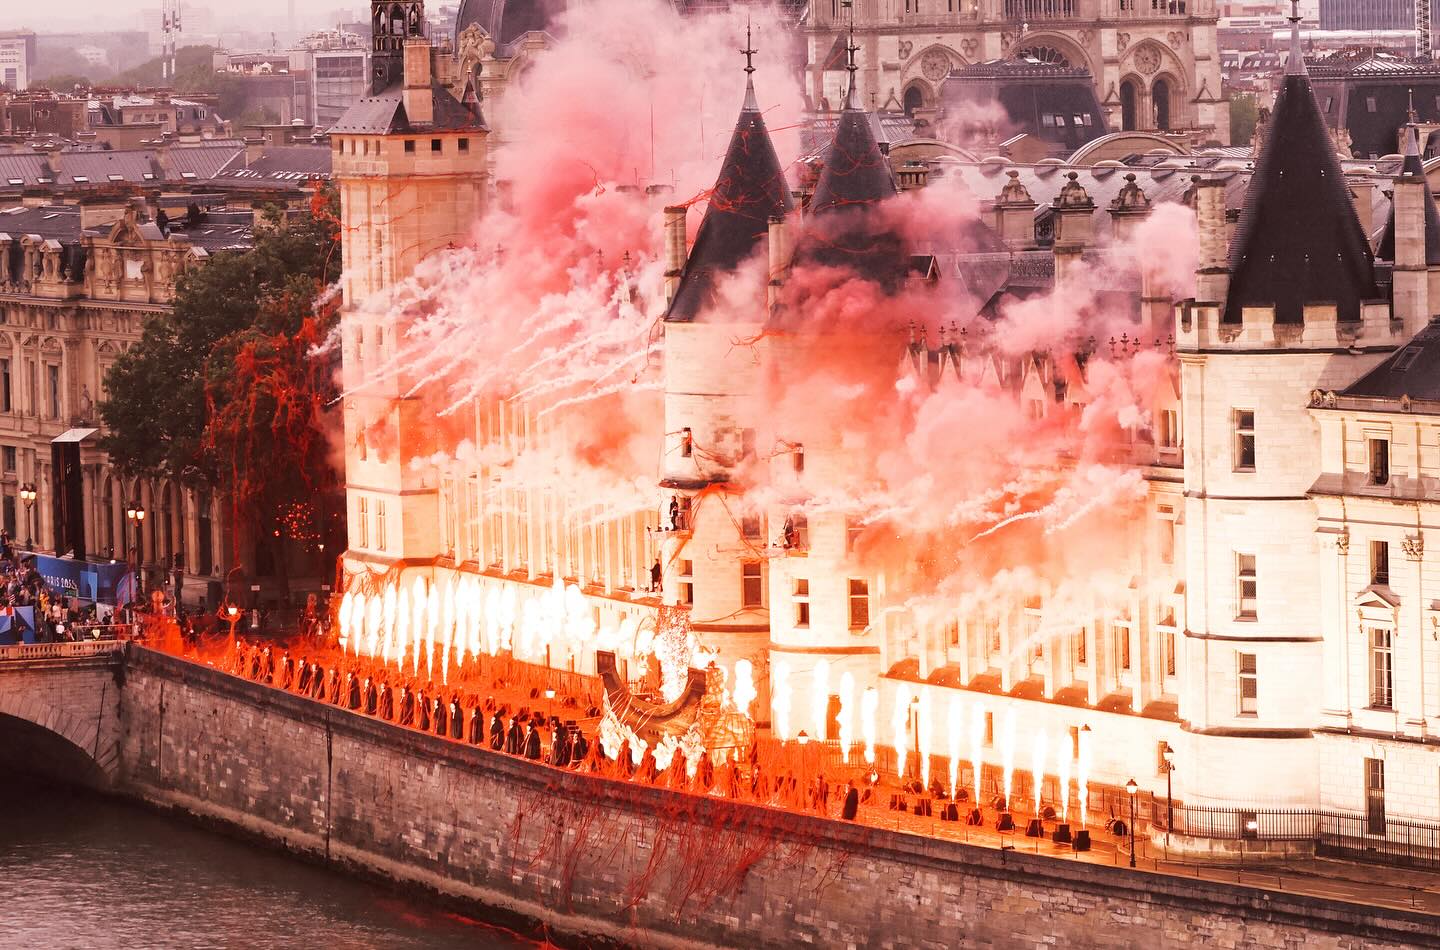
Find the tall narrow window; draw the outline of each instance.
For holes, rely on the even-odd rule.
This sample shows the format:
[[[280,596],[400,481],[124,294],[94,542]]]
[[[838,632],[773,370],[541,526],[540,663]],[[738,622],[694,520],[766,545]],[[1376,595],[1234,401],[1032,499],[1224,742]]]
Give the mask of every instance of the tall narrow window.
[[[742,460],[754,458],[756,454],[756,431],[752,428],[744,428],[740,430],[741,442],[741,448],[740,452]]]
[[[681,456],[685,458],[692,458],[693,448],[693,441],[692,430],[688,427],[684,427],[681,432]]]
[[[846,554],[853,554],[857,549],[861,535],[863,531],[863,524],[855,518],[847,517],[845,525],[846,535]]]
[[[1385,439],[1368,439],[1369,483],[1376,486],[1384,486],[1388,483],[1390,473],[1389,458],[1390,460],[1389,441]]]
[[[758,562],[743,562],[742,567],[742,606],[749,607],[758,607],[763,606],[763,584],[762,563]]]
[[[11,359],[0,359],[0,410],[7,412],[13,411],[12,390]]]
[[[849,625],[852,630],[866,629],[870,621],[868,581],[863,579],[850,579],[848,583],[849,595]]]
[[[679,581],[679,603],[688,606],[693,605],[694,601],[693,560],[683,559],[680,562]]]
[[[1161,565],[1173,565],[1175,558],[1176,532],[1176,524],[1173,519],[1163,517],[1158,520],[1157,526],[1158,538],[1158,554]]]
[[[1252,653],[1238,653],[1237,659],[1239,698],[1239,714],[1244,715],[1256,715],[1258,711],[1258,675],[1257,656]]]
[[[1083,628],[1075,634],[1075,648],[1074,653],[1076,666],[1083,666],[1087,664],[1088,660],[1087,633]]]
[[[387,547],[387,536],[386,507],[383,499],[377,499],[376,504],[376,543],[377,549],[384,551]]]
[[[1237,619],[1253,620],[1257,618],[1257,610],[1258,588],[1256,556],[1252,554],[1237,554]]]
[[[1393,665],[1392,632],[1389,628],[1373,627],[1370,631],[1369,641],[1370,659],[1370,706],[1379,709],[1393,709]]]
[[[362,548],[369,548],[369,512],[368,499],[362,495],[358,500],[358,516],[357,520],[358,534],[358,546]]]
[[[1178,415],[1177,410],[1171,409],[1161,410],[1160,417],[1159,447],[1163,449],[1174,449],[1179,447]]]
[[[60,366],[53,364],[46,364],[47,375],[48,417],[52,419],[60,419],[61,412]]]
[[[1365,779],[1366,833],[1372,835],[1386,835],[1385,792],[1384,759],[1366,758],[1364,762]]]
[[[1111,635],[1114,641],[1117,669],[1121,671],[1127,671],[1131,669],[1130,627],[1126,624],[1117,623],[1111,625]]]
[[[1369,545],[1370,557],[1370,584],[1388,586],[1390,582],[1389,567],[1389,542],[1380,540],[1372,540]]]
[[[803,446],[797,445],[793,448],[792,459],[793,469],[797,474],[803,473],[805,466],[805,455]]]
[[[1165,669],[1166,675],[1172,676],[1176,674],[1176,633],[1166,633],[1164,637],[1164,647]]]
[[[760,541],[763,537],[763,526],[760,514],[754,512],[741,516],[741,531],[743,538],[749,541]]]
[[[1256,466],[1255,412],[1251,410],[1237,410],[1233,410],[1234,440],[1234,470],[1243,472],[1254,471]]]
[[[793,582],[793,600],[795,608],[795,627],[808,627],[810,623],[810,595],[808,579],[796,578]]]

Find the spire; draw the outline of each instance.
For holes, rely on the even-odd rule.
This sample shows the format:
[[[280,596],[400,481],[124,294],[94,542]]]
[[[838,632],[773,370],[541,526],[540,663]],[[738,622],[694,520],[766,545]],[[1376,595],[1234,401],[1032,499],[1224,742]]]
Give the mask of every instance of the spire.
[[[1290,0],[1292,8],[1291,14],[1287,19],[1291,25],[1291,34],[1289,56],[1286,72],[1286,76],[1295,76],[1308,75],[1304,61],[1300,37],[1300,26],[1301,18],[1298,8],[1299,0]]]
[[[853,5],[847,1],[846,5],[850,10],[850,22],[848,28],[849,37],[846,48],[847,58],[846,70],[849,74],[844,110],[850,111],[859,109],[858,101],[857,78],[858,67],[855,55],[860,48],[855,44],[854,33],[854,16]]]
[[[1418,124],[1419,118],[1414,106],[1414,102],[1413,87],[1408,87],[1408,94],[1407,121],[1412,126]]]
[[[1327,302],[1336,305],[1340,321],[1359,320],[1361,301],[1378,297],[1372,255],[1335,153],[1335,147],[1316,102],[1298,45],[1298,14],[1292,17],[1292,56],[1269,122],[1265,143],[1250,182],[1230,254],[1231,279],[1224,321],[1239,324],[1244,307],[1274,307],[1276,323],[1301,324],[1305,304]]]
[[[746,58],[746,65],[743,69],[747,76],[745,97],[742,106],[742,111],[755,112],[759,111],[758,103],[753,84],[753,75],[755,71],[753,59],[758,50],[753,48],[751,26],[747,16],[746,47],[740,51]]]
[[[746,64],[747,84],[744,102],[727,151],[675,295],[665,319],[672,321],[690,321],[702,316],[713,300],[716,281],[753,255],[769,228],[770,218],[785,216],[793,207],[788,184],[759,109],[753,88],[754,54],[747,25]]]

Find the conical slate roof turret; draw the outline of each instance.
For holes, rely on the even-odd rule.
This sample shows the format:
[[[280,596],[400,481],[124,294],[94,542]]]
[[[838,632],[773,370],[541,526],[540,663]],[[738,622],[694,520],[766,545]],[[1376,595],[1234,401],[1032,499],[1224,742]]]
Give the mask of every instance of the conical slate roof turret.
[[[733,270],[753,253],[768,230],[770,217],[786,215],[793,207],[786,179],[759,109],[753,85],[753,50],[747,47],[747,81],[745,99],[723,163],[666,319],[673,321],[695,320],[713,299],[716,278]]]
[[[1440,211],[1437,207],[1433,194],[1427,185],[1425,189],[1424,222],[1425,258],[1427,267],[1440,266]],[[1411,123],[1406,128],[1401,176],[1425,179],[1425,174],[1419,151],[1418,129]],[[1392,198],[1387,223],[1376,253],[1377,259],[1394,262],[1395,258],[1396,222],[1395,203]]]
[[[823,168],[809,207],[809,214],[816,215],[842,208],[870,205],[895,195],[897,190],[892,171],[875,138],[867,115],[859,108],[854,56],[853,29],[852,25],[850,44],[847,48],[849,77],[846,99],[833,139],[825,154]]]
[[[1230,256],[1231,280],[1224,321],[1240,323],[1244,306],[1274,306],[1277,323],[1301,324],[1306,303],[1334,303],[1340,320],[1360,320],[1360,302],[1378,297],[1371,252],[1311,87],[1299,40],[1298,15],[1292,15],[1291,51],[1284,83],[1274,105],[1264,147],[1251,180]]]

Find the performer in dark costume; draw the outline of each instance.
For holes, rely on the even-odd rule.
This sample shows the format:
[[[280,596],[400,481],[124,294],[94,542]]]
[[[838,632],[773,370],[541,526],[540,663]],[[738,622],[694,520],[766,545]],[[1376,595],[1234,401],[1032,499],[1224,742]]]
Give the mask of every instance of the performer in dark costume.
[[[452,696],[449,709],[450,725],[450,735],[452,739],[460,740],[464,738],[464,720],[463,711],[456,697]]]
[[[516,755],[521,754],[525,738],[518,713],[511,721],[507,734],[504,751],[509,754]]]
[[[503,751],[506,731],[502,717],[506,709],[502,707],[495,711],[490,724],[489,738],[490,748],[495,751]]]
[[[846,784],[847,790],[845,796],[841,815],[842,819],[851,821],[855,820],[858,812],[859,798],[858,789],[848,782]]]
[[[434,734],[441,736],[446,736],[448,728],[448,708],[440,698],[436,697],[433,701],[431,715]]]
[[[471,709],[468,731],[468,740],[471,745],[480,745],[485,739],[485,726],[482,708],[477,705]]]
[[[302,657],[299,664],[296,682],[296,692],[302,695],[309,695],[312,671],[308,662],[308,658]]]
[[[570,755],[570,762],[577,766],[585,761],[589,752],[589,743],[580,730],[573,722],[569,723],[573,727],[573,736]]]
[[[387,682],[380,686],[377,707],[379,717],[386,721],[394,721],[394,709],[393,694]]]
[[[531,720],[528,725],[525,741],[525,757],[530,760],[538,762],[541,758],[541,737],[534,720]]]
[[[365,710],[368,715],[376,715],[378,708],[378,688],[375,680],[371,679],[367,679],[365,694]]]
[[[430,702],[423,690],[416,690],[416,726],[420,731],[429,732],[431,727],[431,711]]]
[[[362,687],[360,679],[352,672],[347,674],[346,708],[353,710],[360,710],[362,703]]]
[[[409,726],[413,724],[415,703],[413,695],[407,686],[402,686],[400,699],[398,725]]]

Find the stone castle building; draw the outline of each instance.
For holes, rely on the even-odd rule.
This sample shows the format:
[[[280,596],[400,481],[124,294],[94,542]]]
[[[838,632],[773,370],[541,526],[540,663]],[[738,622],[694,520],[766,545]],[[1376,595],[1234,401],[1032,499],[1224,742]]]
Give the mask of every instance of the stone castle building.
[[[732,341],[760,336],[767,317],[706,314],[716,280],[756,254],[767,260],[766,287],[776,294],[805,248],[801,228],[838,223],[857,205],[881,205],[925,175],[896,176],[880,150],[863,100],[885,80],[883,36],[856,22],[858,58],[814,190],[781,187],[784,175],[751,91],[693,245],[687,245],[684,208],[666,209],[665,435],[653,511],[606,520],[542,491],[492,494],[484,467],[422,475],[373,450],[366,431],[389,426],[414,454],[430,454],[428,427],[406,403],[404,378],[346,404],[351,574],[401,572],[502,593],[509,611],[566,584],[607,624],[652,624],[662,606],[681,611],[724,667],[746,658],[763,674],[755,718],[783,737],[840,741],[841,681],[874,693],[883,746],[897,722],[909,733],[911,703],[942,709],[957,697],[968,712],[961,748],[970,750],[969,712],[983,713],[986,766],[1014,754],[1024,772],[1029,747],[1004,752],[1000,722],[1020,737],[1050,736],[1053,762],[1038,797],[1055,800],[1057,771],[1071,775],[1090,735],[1091,781],[1118,789],[1128,779],[1191,804],[1300,807],[1359,815],[1376,842],[1403,838],[1400,819],[1440,819],[1440,608],[1425,541],[1440,525],[1440,339],[1430,321],[1440,296],[1440,222],[1412,130],[1393,180],[1392,222],[1378,229],[1374,180],[1343,173],[1300,56],[1294,55],[1249,183],[1218,167],[1175,186],[1173,168],[1153,168],[1154,189],[1195,209],[1200,255],[1195,298],[1170,301],[1144,262],[1107,257],[1102,235],[1120,239],[1155,209],[1137,174],[1115,160],[1062,175],[1052,164],[995,175],[995,163],[938,168],[992,188],[976,235],[903,262],[938,289],[991,290],[986,308],[1063,284],[1079,261],[1113,264],[1114,294],[1131,302],[1136,334],[1110,345],[1113,356],[1159,347],[1169,374],[1127,450],[1147,486],[1146,513],[1129,538],[1135,580],[1129,595],[1058,614],[1043,591],[966,615],[916,617],[886,597],[897,581],[865,565],[857,546],[863,528],[842,510],[805,508],[847,469],[843,420],[818,420],[806,435],[776,431],[755,404],[765,374],[795,343],[772,336],[742,354]],[[345,201],[347,240],[344,375],[352,390],[394,345],[393,329],[361,316],[355,302],[401,277],[425,251],[460,239],[485,202],[485,128],[477,110],[426,82],[427,44],[406,35],[403,79],[381,89],[336,131],[336,172]],[[1089,401],[1084,378],[1063,382],[1049,353],[1011,360],[951,334],[932,341],[899,327],[876,347],[926,386],[945,374],[1002,388],[1036,414],[1074,413]],[[517,402],[475,407],[478,440],[514,447],[565,438],[564,428]],[[736,470],[764,464],[785,498],[752,511],[730,486]],[[1096,75],[1125,76],[1108,31]],[[1004,10],[985,4],[952,14],[999,27]],[[416,200],[380,209],[375,199],[410,189]],[[941,727],[926,750],[939,757],[952,741]],[[1176,7],[1175,22],[1204,24],[1201,11]],[[1049,180],[1053,198],[1037,203],[1028,190]],[[663,565],[660,591],[649,589],[651,559]],[[593,653],[559,659],[592,670]],[[788,447],[757,459],[757,445]]]

